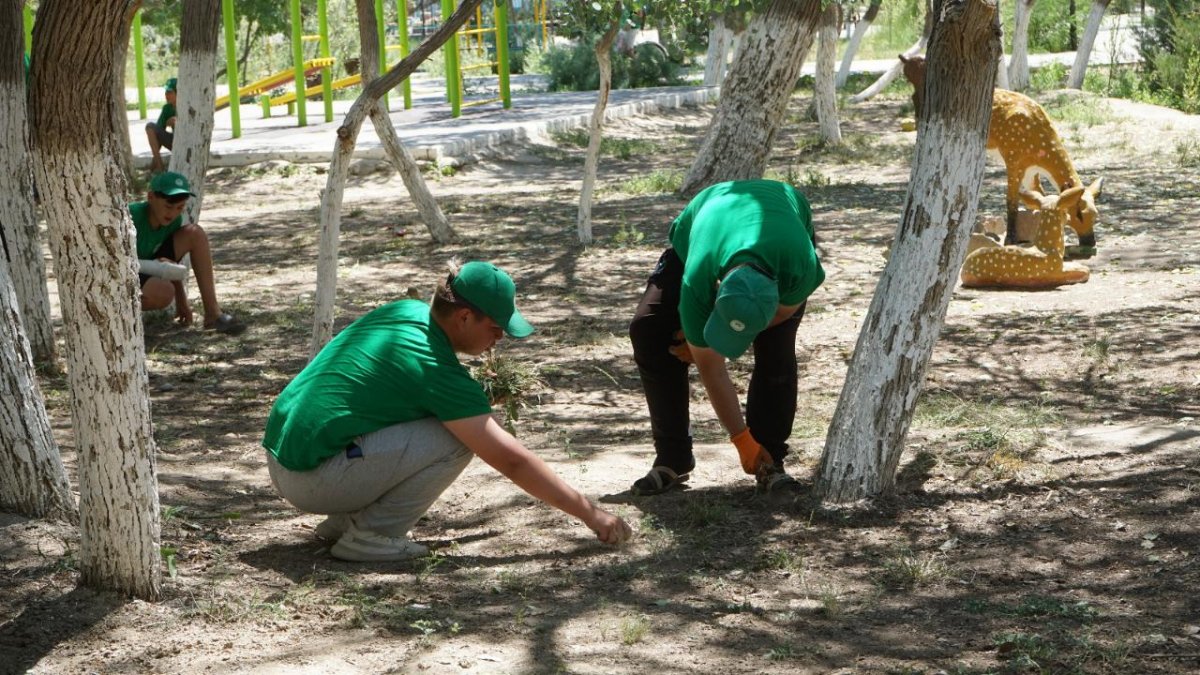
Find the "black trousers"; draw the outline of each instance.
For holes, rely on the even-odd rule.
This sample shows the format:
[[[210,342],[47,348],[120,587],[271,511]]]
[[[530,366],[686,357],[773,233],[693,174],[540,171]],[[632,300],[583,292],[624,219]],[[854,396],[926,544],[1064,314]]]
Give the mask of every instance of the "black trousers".
[[[630,336],[650,415],[653,440],[656,451],[655,466],[664,465],[679,473],[691,471],[695,465],[690,426],[688,365],[668,351],[682,325],[678,310],[684,264],[673,249],[666,249],[652,273],[630,326]],[[791,318],[760,333],[753,343],[754,363],[745,410],[746,421],[754,436],[769,452],[778,466],[782,466],[796,411],[798,367],[795,351],[795,338],[806,306],[802,305]]]

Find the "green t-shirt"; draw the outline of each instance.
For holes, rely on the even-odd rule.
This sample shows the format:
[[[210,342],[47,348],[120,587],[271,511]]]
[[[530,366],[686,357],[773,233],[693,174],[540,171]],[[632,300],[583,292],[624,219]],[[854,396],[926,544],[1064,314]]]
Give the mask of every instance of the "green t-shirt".
[[[281,392],[268,417],[263,444],[285,468],[295,471],[309,471],[346,448],[356,437],[396,424],[429,417],[451,422],[492,412],[484,391],[458,359],[445,333],[432,318],[429,306],[418,300],[401,300],[376,309],[345,328]]]
[[[170,103],[165,103],[161,111],[157,121],[158,126],[165,130],[169,120],[177,115],[175,106]]]
[[[149,202],[135,202],[129,204],[128,208],[135,226],[136,234],[136,246],[138,258],[152,260],[155,253],[167,238],[171,236],[182,227],[183,219],[182,214],[164,226],[156,229],[151,227],[149,220]]]
[[[679,310],[685,337],[693,345],[708,347],[703,335],[705,325],[714,307],[717,281],[736,265],[752,263],[764,269],[777,280],[781,306],[802,303],[824,281],[825,275],[814,247],[810,205],[791,185],[769,180],[719,182],[698,193],[672,224],[668,239],[684,264]]]

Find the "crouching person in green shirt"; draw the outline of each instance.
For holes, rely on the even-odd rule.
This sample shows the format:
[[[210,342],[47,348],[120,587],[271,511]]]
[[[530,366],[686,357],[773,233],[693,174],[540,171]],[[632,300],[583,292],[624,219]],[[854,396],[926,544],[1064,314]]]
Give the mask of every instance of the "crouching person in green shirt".
[[[520,339],[534,331],[515,306],[515,286],[507,274],[492,264],[476,261],[455,270],[437,287],[432,305],[411,298],[391,303],[370,312],[337,334],[281,393],[270,413],[263,442],[272,481],[283,498],[302,511],[330,516],[316,528],[317,537],[333,542],[331,555],[348,561],[397,561],[424,555],[428,548],[407,538],[410,529],[476,455],[533,496],[579,519],[605,544],[620,544],[632,535],[626,522],[595,505],[565,482],[493,419],[488,398],[456,354],[478,355],[492,348],[505,334]]]

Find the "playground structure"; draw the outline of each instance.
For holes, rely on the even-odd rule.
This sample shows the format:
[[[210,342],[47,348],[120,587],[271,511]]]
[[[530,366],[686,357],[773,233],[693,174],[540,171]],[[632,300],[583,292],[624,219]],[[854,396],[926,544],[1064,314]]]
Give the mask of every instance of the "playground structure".
[[[244,97],[258,96],[264,117],[271,117],[271,108],[287,105],[289,115],[295,114],[298,126],[307,126],[307,99],[320,95],[323,103],[325,122],[333,122],[333,91],[361,85],[361,73],[333,79],[332,69],[336,62],[330,52],[326,0],[317,0],[318,34],[303,34],[300,0],[290,0],[292,66],[246,84],[240,84],[236,54],[235,0],[222,0],[222,7],[229,92],[216,100],[216,109],[230,108],[233,138],[241,137],[240,115]],[[507,2],[493,0],[490,25],[482,8],[477,8],[473,23],[470,19],[442,48],[445,64],[446,98],[454,118],[460,116],[462,108],[498,102],[506,109],[512,107],[509,80],[509,42],[511,33],[532,27],[542,46],[549,42],[552,27],[551,0],[527,0],[514,4],[531,15],[532,20],[510,25]],[[394,25],[398,37],[397,44],[386,44],[387,27],[384,0],[374,0],[380,47],[380,71],[384,72],[393,65],[388,63],[389,56],[395,52],[397,62],[410,53],[409,11],[407,0],[396,0]],[[132,31],[139,115],[142,120],[147,118],[144,46],[142,35],[142,13],[141,9],[134,15]],[[498,80],[498,96],[484,100],[465,101],[464,73],[485,69],[495,72]],[[455,10],[457,0],[440,0],[440,20],[445,21]],[[412,108],[411,84],[407,79],[400,86],[404,109]],[[466,50],[485,57],[486,61],[463,66],[460,57]],[[317,42],[319,54],[314,58],[304,58],[304,42]],[[25,21],[27,47],[30,42],[33,19],[32,11],[26,6]],[[320,85],[308,86],[308,78],[320,72]],[[271,95],[271,91],[292,84],[292,92]],[[385,95],[381,102],[385,110],[390,110],[389,96]],[[423,19],[421,24],[422,38],[429,27]],[[424,18],[427,1],[418,3]]]

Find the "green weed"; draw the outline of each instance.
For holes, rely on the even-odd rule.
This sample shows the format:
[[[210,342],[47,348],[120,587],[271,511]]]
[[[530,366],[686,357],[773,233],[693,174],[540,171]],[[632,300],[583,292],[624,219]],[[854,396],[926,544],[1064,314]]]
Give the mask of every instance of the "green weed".
[[[1200,139],[1194,137],[1190,137],[1177,143],[1175,147],[1175,154],[1176,164],[1181,168],[1200,168]]]
[[[641,244],[645,238],[645,234],[635,226],[622,221],[617,231],[612,238],[612,243],[615,248],[626,248],[635,247]]]
[[[474,378],[480,383],[492,404],[503,406],[506,414],[506,424],[511,430],[513,425],[519,418],[519,412],[536,391],[545,387],[538,374],[536,366],[520,363],[489,350],[484,356],[481,364],[474,369]]]
[[[943,581],[951,576],[948,566],[944,563],[940,554],[918,553],[906,549],[898,551],[883,561],[879,582],[887,588],[906,589],[933,585]]]
[[[617,187],[618,191],[626,194],[641,195],[672,193],[676,191],[681,187],[684,176],[683,171],[656,170],[647,174],[622,181]]]
[[[797,656],[797,650],[790,644],[787,643],[771,648],[763,657],[770,661],[782,661],[795,659]]]
[[[651,629],[651,623],[648,616],[639,614],[634,616],[627,617],[622,620],[620,627],[621,643],[628,646],[643,642]]]
[[[696,528],[707,528],[721,525],[728,521],[731,511],[730,505],[722,499],[705,496],[698,499],[691,499],[686,502],[683,511],[684,520],[688,526]]]

